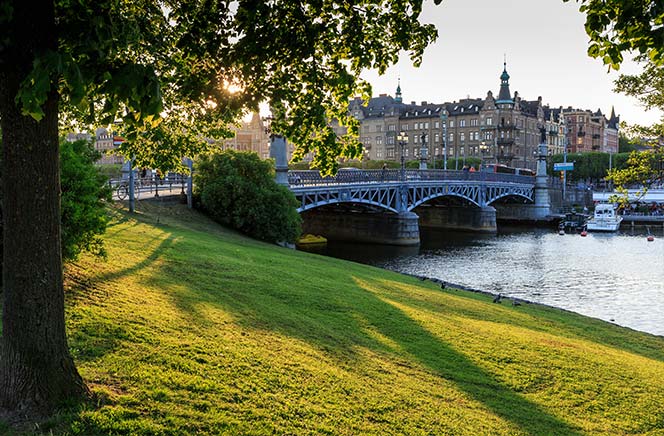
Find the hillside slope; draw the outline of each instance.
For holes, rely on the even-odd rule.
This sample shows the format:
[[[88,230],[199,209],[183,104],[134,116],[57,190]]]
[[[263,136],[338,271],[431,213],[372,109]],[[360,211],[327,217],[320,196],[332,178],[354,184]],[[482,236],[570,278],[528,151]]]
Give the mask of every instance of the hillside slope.
[[[98,406],[61,414],[40,427],[55,434],[185,435],[248,434],[435,435],[664,434],[664,339],[558,310],[532,305],[493,304],[487,296],[452,290],[442,291],[434,284],[374,268],[267,245],[239,236],[180,206],[160,206],[143,202],[139,214],[131,216],[117,209],[106,237],[109,256],[106,262],[87,257],[67,270],[68,323],[70,344],[81,373],[99,398]]]

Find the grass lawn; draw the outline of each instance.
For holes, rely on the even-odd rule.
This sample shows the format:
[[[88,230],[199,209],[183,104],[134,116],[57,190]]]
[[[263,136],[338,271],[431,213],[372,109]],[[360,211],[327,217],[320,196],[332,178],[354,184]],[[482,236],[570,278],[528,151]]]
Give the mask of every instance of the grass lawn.
[[[238,235],[181,206],[162,206],[142,201],[140,213],[131,216],[117,209],[106,237],[108,261],[86,257],[66,269],[67,320],[71,350],[82,375],[97,397],[97,403],[61,413],[39,426],[39,431],[60,435],[319,434],[342,435],[499,435],[664,434],[664,339],[559,310],[533,305],[492,304],[488,296],[453,290],[440,290],[435,284],[370,267],[262,244]]]

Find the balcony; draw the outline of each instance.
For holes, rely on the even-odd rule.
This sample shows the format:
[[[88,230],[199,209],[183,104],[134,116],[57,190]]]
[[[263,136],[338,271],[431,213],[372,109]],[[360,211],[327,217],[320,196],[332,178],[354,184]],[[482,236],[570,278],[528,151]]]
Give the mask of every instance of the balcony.
[[[511,146],[513,143],[514,145],[515,138],[497,138],[496,140],[496,144],[500,146]]]
[[[577,134],[578,137],[583,137],[585,136],[585,132],[583,131],[579,131]]]

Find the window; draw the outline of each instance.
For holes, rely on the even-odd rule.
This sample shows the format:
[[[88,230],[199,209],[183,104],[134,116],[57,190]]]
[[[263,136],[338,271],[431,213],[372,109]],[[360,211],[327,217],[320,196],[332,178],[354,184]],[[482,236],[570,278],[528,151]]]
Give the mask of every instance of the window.
[[[434,150],[434,156],[437,156],[439,153],[439,149],[437,146]]]
[[[434,142],[437,142],[435,143],[439,142],[439,135],[440,134],[436,133],[434,135]]]
[[[396,126],[395,124],[392,124],[388,125],[388,131],[396,131]]]
[[[420,135],[415,134],[414,136],[413,134],[413,143],[418,143],[419,141]]]
[[[389,145],[394,145],[395,143],[395,136],[393,135],[391,135],[387,137],[387,139],[386,143]]]
[[[440,124],[437,120],[434,124],[434,128],[436,129],[440,128]]]
[[[450,120],[449,122],[449,126],[450,128],[454,128],[454,120]]]
[[[394,158],[395,156],[395,149],[391,148],[389,149],[387,149],[387,158]]]
[[[377,149],[376,152],[376,158],[378,159],[382,159],[383,157],[383,150],[381,149]]]
[[[375,131],[377,132],[381,132],[382,130],[382,125],[376,125],[375,127]]]
[[[428,129],[429,128],[429,124],[430,123],[426,122],[424,124],[424,129]]]
[[[460,142],[463,142],[461,143],[465,142],[465,134],[466,133],[462,132],[460,134]]]
[[[409,148],[405,147],[407,148],[404,148],[404,153],[405,157],[408,157],[409,155]]]
[[[454,133],[450,133],[449,136],[449,140],[452,144],[454,141]]]
[[[376,144],[378,145],[382,145],[383,141],[383,137],[381,136],[376,136],[375,139]]]
[[[462,145],[459,149],[459,153],[462,155],[465,155],[465,149]]]
[[[488,117],[486,120],[486,125],[489,126],[493,125],[492,117]]]
[[[408,131],[409,130],[409,126],[408,124],[404,124],[402,127],[403,132],[404,131]]]
[[[476,119],[471,119],[470,122],[470,126],[477,126],[478,124],[478,120]]]
[[[463,120],[459,120],[459,127],[465,127],[466,125],[466,120],[462,119]]]

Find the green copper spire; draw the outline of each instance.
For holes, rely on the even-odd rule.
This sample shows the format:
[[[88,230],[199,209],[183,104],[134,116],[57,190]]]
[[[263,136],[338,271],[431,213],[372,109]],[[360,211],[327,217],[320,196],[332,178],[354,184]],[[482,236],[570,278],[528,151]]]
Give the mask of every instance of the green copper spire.
[[[400,84],[400,78],[398,78],[398,85],[396,90],[395,101],[397,103],[402,103],[402,96]]]
[[[506,60],[504,63],[504,69],[500,77],[501,83],[498,98],[496,102],[497,104],[506,103],[513,104],[509,87],[509,79],[510,77],[506,70]]]

